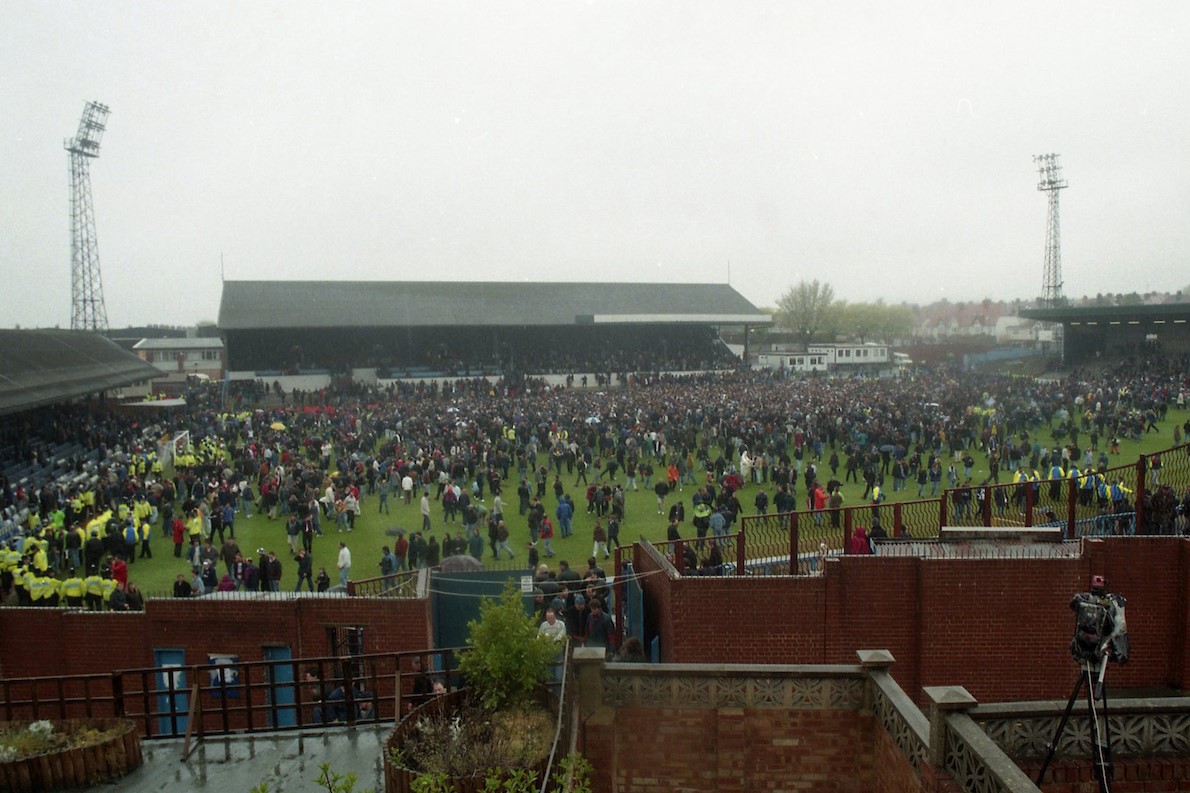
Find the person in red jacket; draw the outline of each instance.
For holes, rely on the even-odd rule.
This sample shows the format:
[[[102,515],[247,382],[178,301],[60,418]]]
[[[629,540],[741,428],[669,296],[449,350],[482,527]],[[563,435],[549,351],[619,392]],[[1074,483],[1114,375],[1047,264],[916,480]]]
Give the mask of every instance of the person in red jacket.
[[[118,583],[122,583],[126,590],[128,582],[128,575],[127,564],[122,556],[116,555],[111,562],[111,571],[112,579]]]
[[[408,559],[409,543],[403,533],[399,533],[394,543],[393,548],[393,554],[397,560],[397,571],[409,570]]]
[[[539,537],[542,542],[544,550],[545,557],[553,557],[555,553],[552,547],[552,540],[554,536],[554,531],[552,523],[549,518],[546,516],[541,519],[541,523],[539,527]]]
[[[870,555],[872,552],[869,537],[864,527],[856,525],[847,543],[846,553],[850,555]]]
[[[178,516],[173,519],[171,527],[175,558],[181,558],[182,554],[182,549],[185,539],[185,525],[181,517]]]
[[[821,484],[815,481],[813,488],[810,493],[809,498],[811,507],[815,513],[813,518],[815,525],[820,525],[822,520],[822,514],[828,503],[828,498],[826,493]]]

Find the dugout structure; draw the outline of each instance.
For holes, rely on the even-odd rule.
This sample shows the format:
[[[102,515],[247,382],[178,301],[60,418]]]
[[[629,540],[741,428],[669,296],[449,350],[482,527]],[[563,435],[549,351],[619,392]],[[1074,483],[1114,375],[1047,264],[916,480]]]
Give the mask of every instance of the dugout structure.
[[[315,371],[345,372],[372,366],[380,378],[437,374],[457,375],[655,370],[663,360],[667,369],[727,368],[738,362],[718,337],[720,326],[768,326],[772,320],[727,284],[535,283],[499,282],[225,281],[218,324],[225,343],[231,372],[292,373]]]
[[[1115,358],[1134,355],[1149,350],[1159,350],[1167,356],[1190,352],[1190,303],[1170,303],[1161,305],[1082,306],[1021,310],[1020,316],[1028,319],[1061,324],[1064,347],[1063,359],[1067,365],[1085,364],[1101,358]]]

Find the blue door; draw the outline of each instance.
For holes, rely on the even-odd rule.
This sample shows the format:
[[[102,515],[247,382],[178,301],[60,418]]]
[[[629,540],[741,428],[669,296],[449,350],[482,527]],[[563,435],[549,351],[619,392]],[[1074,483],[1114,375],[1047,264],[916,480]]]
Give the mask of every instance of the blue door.
[[[294,665],[289,663],[275,663],[268,667],[268,680],[267,701],[269,705],[269,723],[272,728],[281,728],[296,726],[295,695],[294,687],[295,675]],[[287,646],[264,647],[264,660],[272,662],[284,662],[292,659],[291,649]]]
[[[155,667],[160,670],[155,674],[155,684],[158,719],[158,735],[184,736],[187,728],[187,717],[189,706],[184,654],[183,649],[154,649]]]

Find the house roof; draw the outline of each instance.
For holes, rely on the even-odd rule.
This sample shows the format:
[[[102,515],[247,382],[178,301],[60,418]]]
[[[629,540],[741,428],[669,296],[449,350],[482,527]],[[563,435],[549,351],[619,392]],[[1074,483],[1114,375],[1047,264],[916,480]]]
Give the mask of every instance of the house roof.
[[[727,284],[477,282],[225,281],[223,290],[218,325],[221,330],[366,327],[432,327],[448,325],[493,326],[552,326],[590,324],[669,323],[716,324],[769,324],[772,320]]]
[[[133,345],[133,350],[199,350],[222,349],[224,345],[222,339],[211,337],[198,337],[196,338],[145,338]]]
[[[98,333],[78,331],[50,330],[0,330],[0,415],[17,412],[143,381],[160,375],[160,371]]]

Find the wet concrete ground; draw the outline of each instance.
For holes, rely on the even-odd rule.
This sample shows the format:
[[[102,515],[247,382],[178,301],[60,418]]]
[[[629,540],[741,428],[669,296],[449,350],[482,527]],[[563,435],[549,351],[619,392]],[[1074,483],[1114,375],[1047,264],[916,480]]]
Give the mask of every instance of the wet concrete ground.
[[[262,782],[267,782],[269,793],[312,793],[326,790],[317,784],[321,764],[327,762],[336,773],[354,772],[357,776],[356,793],[371,790],[383,792],[381,757],[383,742],[393,725],[361,728],[330,728],[317,732],[290,732],[209,738],[200,743],[185,762],[180,761],[183,744],[182,740],[144,741],[142,746],[145,762],[142,767],[117,783],[94,789],[122,793],[155,793],[208,790],[223,793],[246,793]]]

